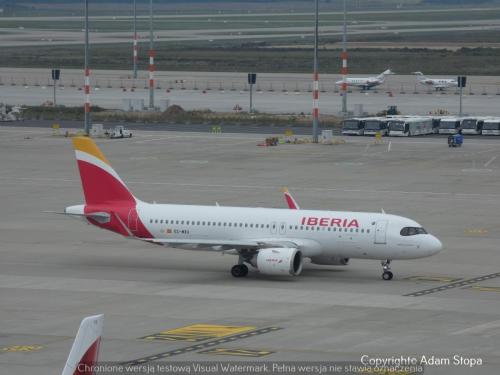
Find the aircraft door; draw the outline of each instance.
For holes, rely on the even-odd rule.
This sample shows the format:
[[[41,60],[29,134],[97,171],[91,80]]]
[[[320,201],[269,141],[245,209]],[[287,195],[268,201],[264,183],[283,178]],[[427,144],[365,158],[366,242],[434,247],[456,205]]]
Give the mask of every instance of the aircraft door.
[[[137,212],[135,208],[131,208],[128,215],[128,227],[131,232],[137,232],[138,228],[138,216]]]
[[[375,235],[375,244],[386,244],[386,237],[388,221],[386,220],[381,220],[376,222]]]

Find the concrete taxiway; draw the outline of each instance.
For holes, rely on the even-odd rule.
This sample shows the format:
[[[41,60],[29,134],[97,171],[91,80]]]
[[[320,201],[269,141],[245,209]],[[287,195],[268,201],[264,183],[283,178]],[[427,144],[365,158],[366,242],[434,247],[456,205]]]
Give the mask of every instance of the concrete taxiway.
[[[237,104],[244,110],[249,110],[249,96],[246,73],[170,72],[158,72],[157,76],[156,105],[165,100],[189,110],[196,109],[209,109],[215,111],[231,112]],[[416,82],[415,76],[401,75],[388,76],[383,85],[365,92],[354,87],[348,95],[348,109],[354,111],[356,105],[361,105],[364,112],[375,114],[393,104],[405,114],[426,114],[439,111],[455,114],[459,113],[459,100],[458,91],[452,88],[442,92],[438,92]],[[259,74],[257,83],[254,89],[254,108],[260,112],[279,113],[311,113],[311,76],[307,74]],[[41,69],[28,69],[0,68],[0,101],[12,105],[40,105],[45,102],[53,100],[53,88],[49,86],[49,71]],[[149,90],[145,72],[141,72],[140,79],[135,80],[130,77],[131,71],[104,71],[93,71],[91,100],[94,105],[109,109],[123,109],[122,99],[143,99],[145,107],[149,105]],[[468,87],[464,90],[463,105],[463,114],[497,116],[500,105],[500,83],[496,77],[477,76],[468,78]],[[84,95],[82,90],[83,76],[80,70],[64,70],[57,88],[57,105],[76,106],[82,105]],[[340,78],[333,74],[321,75],[320,91],[320,112],[326,114],[337,114],[341,109],[342,97],[334,83]]]
[[[235,279],[228,273],[236,258],[218,253],[181,251],[129,240],[66,217],[42,212],[82,202],[82,194],[70,139],[53,137],[49,129],[0,127],[0,135],[0,374],[56,374],[62,369],[81,318],[89,314],[105,313],[105,321],[101,360],[114,362],[155,361],[257,360],[262,361],[359,361],[363,354],[371,357],[418,356],[481,358],[482,366],[427,366],[425,374],[494,374],[500,371],[500,285],[498,212],[500,207],[500,139],[467,137],[463,149],[449,149],[444,138],[385,139],[383,144],[374,144],[372,138],[347,138],[344,145],[284,145],[268,148],[255,146],[265,137],[257,134],[222,134],[136,131],[132,139],[97,141],[114,167],[135,194],[145,201],[204,204],[285,207],[279,188],[287,185],[302,207],[321,209],[381,211],[412,217],[443,241],[444,251],[429,259],[393,262],[394,281],[382,281],[379,262],[354,260],[346,267],[306,265],[303,275],[293,279],[271,278],[252,272],[246,279]]]

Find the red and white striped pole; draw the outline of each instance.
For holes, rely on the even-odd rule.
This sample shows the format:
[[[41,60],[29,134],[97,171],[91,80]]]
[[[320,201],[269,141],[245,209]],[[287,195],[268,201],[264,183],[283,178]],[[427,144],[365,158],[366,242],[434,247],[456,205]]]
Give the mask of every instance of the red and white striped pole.
[[[347,110],[347,82],[348,68],[347,61],[348,57],[347,50],[347,5],[346,0],[344,0],[343,36],[343,50],[341,54],[342,64],[341,72],[342,78],[342,83],[341,87],[342,95],[342,112],[344,116],[347,116],[348,111]]]
[[[133,32],[134,32],[133,39],[133,78],[137,80],[137,76],[138,54],[138,46],[137,25],[137,7],[136,0],[134,0],[134,6],[133,13],[134,11]]]
[[[342,111],[344,114],[347,113],[347,88],[348,90],[347,83],[348,68],[347,63],[347,56],[348,56],[346,51],[341,52],[342,66],[341,70],[342,82],[341,88],[342,94]]]
[[[318,43],[319,21],[319,1],[315,0],[315,19],[314,42],[314,57],[313,80],[313,109],[312,113],[313,117],[313,142],[316,143],[319,141],[319,87],[318,62]]]
[[[150,99],[150,104],[149,106],[152,110],[154,107],[154,98],[155,80],[154,73],[156,69],[154,64],[155,52],[152,48],[149,52],[149,79]]]
[[[317,71],[316,70],[313,74],[313,121],[315,122],[319,122],[319,75]]]
[[[84,113],[84,131],[86,135],[90,135],[90,121],[91,123],[90,114],[91,109],[90,98],[90,80],[89,57],[89,37],[88,0],[85,0],[85,47],[84,72],[85,76],[84,89],[85,94]]]
[[[90,79],[90,69],[87,67],[85,70],[85,83],[84,87],[85,99],[85,105],[84,103],[86,117],[90,114],[91,109],[90,92],[91,94]]]
[[[149,82],[150,96],[149,107],[151,110],[155,108],[154,103],[154,91],[155,87],[154,76],[155,68],[154,61],[155,55],[154,46],[153,23],[153,0],[150,0],[150,39],[149,62]]]

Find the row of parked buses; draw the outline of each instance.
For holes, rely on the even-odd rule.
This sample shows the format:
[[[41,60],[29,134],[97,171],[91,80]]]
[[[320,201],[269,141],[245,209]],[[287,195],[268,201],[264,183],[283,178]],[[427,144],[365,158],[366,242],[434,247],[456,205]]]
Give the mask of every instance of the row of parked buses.
[[[383,136],[412,136],[434,134],[457,134],[459,133],[473,135],[500,135],[500,118],[492,117],[465,117],[461,118],[455,117],[405,116],[390,116],[386,117],[351,118],[343,121],[342,135],[363,135],[370,136],[379,133]]]

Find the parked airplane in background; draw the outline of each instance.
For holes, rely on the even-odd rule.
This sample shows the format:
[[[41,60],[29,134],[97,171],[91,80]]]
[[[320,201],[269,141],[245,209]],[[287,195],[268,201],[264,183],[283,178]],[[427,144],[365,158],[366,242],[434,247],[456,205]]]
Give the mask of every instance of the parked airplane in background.
[[[304,257],[310,258],[312,263],[326,265],[346,265],[350,258],[375,259],[382,260],[383,278],[388,281],[394,277],[389,267],[392,259],[412,259],[430,256],[440,251],[443,245],[437,238],[425,231],[420,224],[404,217],[383,213],[374,213],[301,210],[293,199],[287,199],[290,209],[182,205],[145,203],[136,198],[129,190],[92,139],[85,137],[74,137],[73,141],[86,203],[65,208],[64,214],[83,218],[95,226],[115,232],[124,236],[171,247],[198,250],[208,250],[238,255],[238,262],[230,271],[235,278],[248,275],[248,264],[267,275],[299,275],[302,270]]]
[[[424,76],[422,72],[416,72],[412,73],[415,74],[417,78],[418,82],[424,85],[432,87],[436,89],[436,91],[441,90],[441,91],[447,88],[453,87],[457,87],[459,85],[458,84],[456,79],[440,79],[442,78],[432,79],[425,76]]]
[[[97,364],[103,327],[104,315],[88,316],[82,320],[81,324],[76,336],[65,366],[61,375],[90,375],[95,373],[93,367]]]
[[[385,80],[385,76],[395,74],[389,68],[387,70],[375,77],[353,78],[348,77],[346,80],[348,86],[353,86],[361,88],[364,90],[367,90],[373,87],[381,85]],[[336,81],[336,85],[341,86],[344,80]]]

